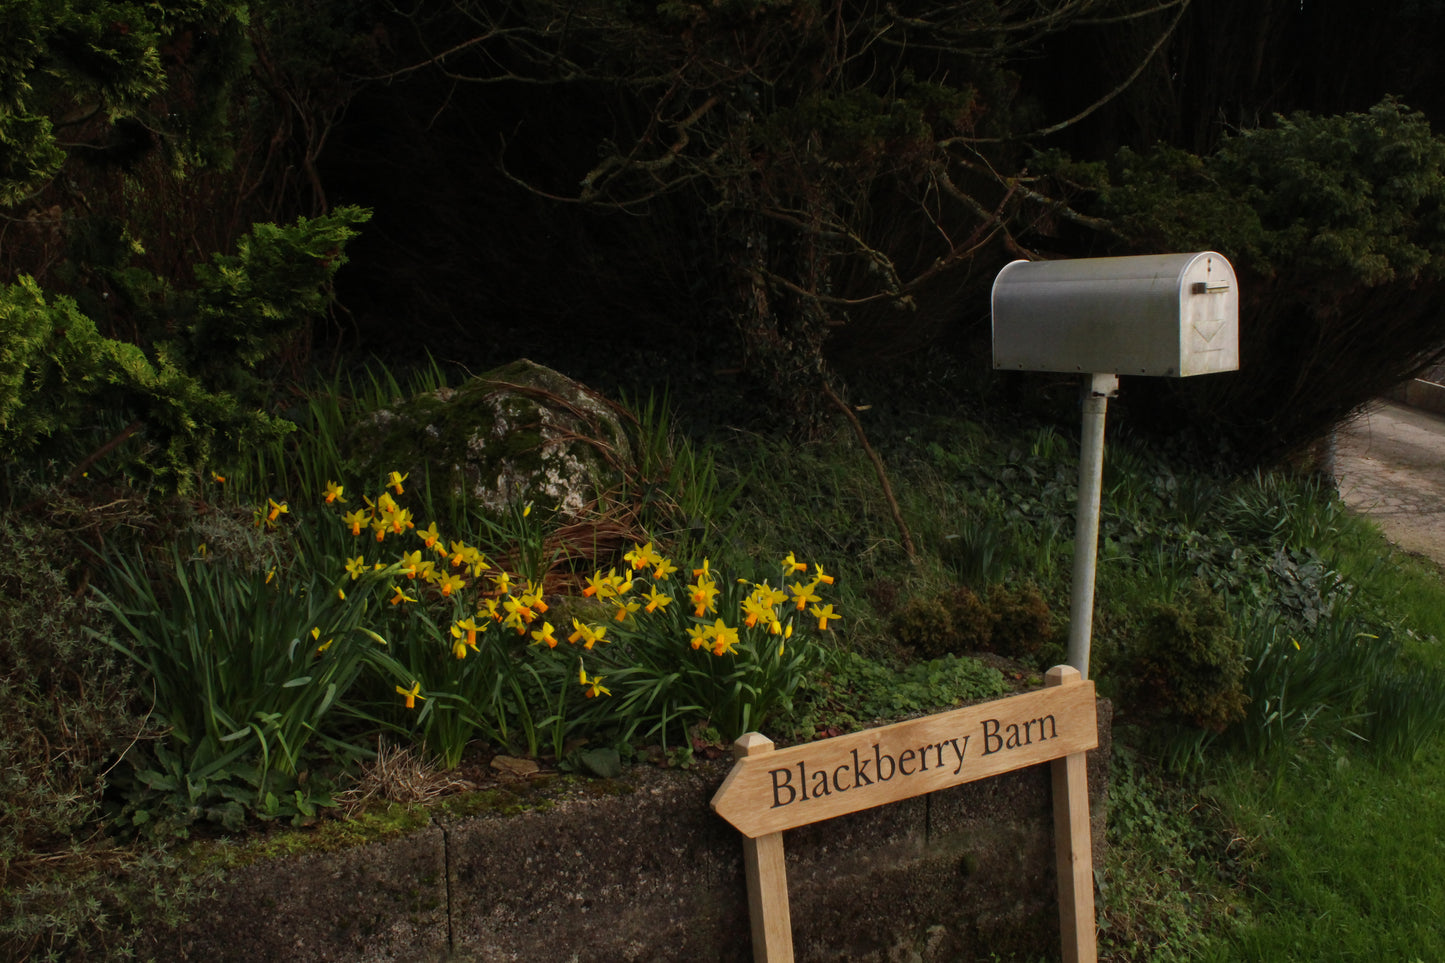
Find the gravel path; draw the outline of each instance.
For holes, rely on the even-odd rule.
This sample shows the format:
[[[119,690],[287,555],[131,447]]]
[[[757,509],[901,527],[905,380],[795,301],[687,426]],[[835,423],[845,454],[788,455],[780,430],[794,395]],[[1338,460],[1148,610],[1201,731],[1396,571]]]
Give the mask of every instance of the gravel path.
[[[1337,432],[1334,471],[1345,504],[1374,520],[1390,540],[1404,550],[1426,556],[1445,567],[1445,417],[1383,400]]]

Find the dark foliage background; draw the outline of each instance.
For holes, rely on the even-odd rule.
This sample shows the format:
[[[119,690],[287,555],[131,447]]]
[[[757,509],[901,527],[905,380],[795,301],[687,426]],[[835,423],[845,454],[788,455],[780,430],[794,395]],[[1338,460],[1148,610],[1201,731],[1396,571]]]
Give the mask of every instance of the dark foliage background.
[[[1176,433],[1210,406],[1226,406],[1208,440],[1268,461],[1313,442],[1372,395],[1441,354],[1432,314],[1442,247],[1433,232],[1441,155],[1428,128],[1445,108],[1434,50],[1445,26],[1445,4],[1415,0],[1366,11],[1338,0],[990,3],[723,0],[719,4],[468,0],[411,7],[386,2],[259,4],[198,0],[161,11],[124,5],[9,4],[3,74],[1,281],[31,275],[49,293],[71,297],[102,334],[152,351],[174,335],[173,292],[194,286],[193,265],[233,250],[252,225],[361,205],[374,214],[348,248],[330,312],[294,322],[264,360],[286,383],[335,358],[377,354],[397,363],[431,357],[476,371],[525,354],[609,391],[670,384],[701,426],[782,416],[798,433],[814,433],[881,376],[907,381],[910,367],[947,360],[972,395],[1010,405],[1050,387],[989,372],[987,291],[1007,260],[1217,247],[1245,278],[1245,371],[1204,385],[1130,387],[1118,416],[1148,412],[1140,426]],[[1300,253],[1338,232],[1338,217],[1364,239],[1326,263]],[[1368,239],[1408,234],[1416,251],[1381,270]],[[1311,119],[1348,114],[1372,120],[1309,128]],[[1375,146],[1349,141],[1373,124]]]
[[[850,212],[861,236],[888,258],[903,287],[881,285],[856,258],[824,252],[829,294],[852,298],[892,294],[864,304],[806,303],[769,284],[771,313],[817,329],[807,340],[821,347],[822,377],[849,386],[948,352],[986,396],[1006,399],[1046,388],[997,385],[988,368],[988,289],[998,268],[1016,256],[1081,256],[1200,248],[1224,249],[1245,278],[1245,366],[1235,385],[1139,385],[1140,402],[1119,409],[1148,414],[1140,425],[1173,433],[1212,405],[1228,407],[1208,443],[1235,444],[1253,458],[1270,460],[1310,443],[1360,404],[1439,354],[1430,308],[1437,284],[1429,263],[1386,277],[1347,262],[1301,270],[1290,251],[1239,241],[1261,217],[1277,226],[1281,200],[1266,212],[1271,178],[1289,177],[1285,155],[1259,159],[1260,170],[1221,175],[1216,153],[1245,131],[1276,128],[1276,113],[1368,112],[1390,94],[1427,124],[1442,108],[1431,46],[1445,25],[1440,3],[1401,3],[1364,17],[1349,3],[1219,3],[1169,7],[1143,17],[1121,4],[1092,5],[1026,36],[1003,31],[988,45],[956,42],[949,82],[976,95],[964,150],[906,158],[869,181],[847,165],[837,178],[868,198]],[[604,386],[651,384],[663,378],[727,404],[744,421],[760,396],[773,405],[818,375],[816,356],[770,365],[741,317],[749,312],[711,175],[629,206],[610,196],[579,204],[581,179],[604,157],[666,141],[642,87],[624,74],[560,81],[530,62],[452,58],[360,90],[322,161],[335,197],[376,207],[376,221],[354,249],[369,266],[340,280],[361,346],[397,348],[395,336],[476,368],[523,352]],[[501,15],[484,3],[464,8],[474,19],[417,24],[383,17],[397,63],[420,63],[445,45],[426,34],[479,38]],[[1338,143],[1290,147],[1358,157],[1357,188],[1365,193],[1391,176],[1392,156],[1365,157]],[[920,204],[920,181],[936,192],[940,167],[974,206]],[[1038,153],[1109,162],[1091,176],[1034,178],[1060,170]],[[1291,219],[1306,233],[1328,230],[1336,211],[1313,209],[1297,196]],[[828,92],[897,91],[902,55],[882,86],[847,76]],[[1428,222],[1434,195],[1424,187],[1408,222]],[[624,5],[620,43],[638,43],[639,23]],[[879,12],[866,5],[839,5],[834,13],[863,22]],[[1358,229],[1389,234],[1404,222],[1366,217]],[[768,267],[793,278],[812,274],[793,251],[793,264]],[[1141,168],[1154,170],[1156,193],[1147,198],[1137,181]],[[1409,175],[1432,179],[1439,160],[1429,155]],[[815,135],[846,139],[861,121],[852,128],[814,126]],[[1195,185],[1159,182],[1194,164]],[[770,36],[755,16],[743,28],[752,40]],[[772,250],[799,239],[764,231]],[[1330,305],[1314,295],[1321,278],[1328,278]],[[1438,242],[1425,240],[1426,261],[1439,257]],[[1385,328],[1359,322],[1390,317]],[[1422,131],[1403,123],[1407,140]]]

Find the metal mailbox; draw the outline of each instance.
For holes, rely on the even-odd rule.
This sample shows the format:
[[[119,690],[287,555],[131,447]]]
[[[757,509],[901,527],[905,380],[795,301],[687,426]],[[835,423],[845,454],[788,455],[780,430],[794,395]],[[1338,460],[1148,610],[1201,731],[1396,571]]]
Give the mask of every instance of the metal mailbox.
[[[1181,377],[1238,369],[1238,288],[1234,270],[1226,258],[1215,252],[1193,253],[1045,261],[1012,261],[996,277],[992,292],[994,368],[1022,370]]]

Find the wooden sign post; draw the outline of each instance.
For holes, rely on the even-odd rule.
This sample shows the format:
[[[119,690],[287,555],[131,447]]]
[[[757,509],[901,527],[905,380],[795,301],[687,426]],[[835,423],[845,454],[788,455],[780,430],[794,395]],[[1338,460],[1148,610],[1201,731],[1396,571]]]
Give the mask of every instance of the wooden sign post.
[[[1093,963],[1096,959],[1091,842],[1084,752],[1098,745],[1094,686],[1068,665],[1050,669],[1045,689],[949,712],[781,750],[757,732],[744,735],[733,745],[737,762],[711,800],[711,808],[743,834],[755,961],[759,963],[791,963],[793,956],[782,834],[785,830],[1046,762],[1052,763],[1061,929],[1065,963]]]

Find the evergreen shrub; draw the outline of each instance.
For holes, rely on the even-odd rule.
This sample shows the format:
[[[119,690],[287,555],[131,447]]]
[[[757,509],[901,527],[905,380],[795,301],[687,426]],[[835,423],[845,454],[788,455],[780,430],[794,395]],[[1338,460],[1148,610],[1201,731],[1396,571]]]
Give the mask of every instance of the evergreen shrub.
[[[1120,681],[1127,711],[1140,721],[1166,723],[1220,732],[1244,718],[1247,700],[1244,689],[1247,666],[1241,642],[1222,600],[1205,583],[1195,580],[1170,603],[1156,602],[1146,607],[1144,625],[1124,654],[1124,665],[1112,674]]]
[[[990,587],[987,599],[994,623],[989,642],[990,650],[1003,656],[1024,660],[1033,660],[1042,654],[1053,640],[1054,634],[1050,609],[1038,587],[1030,583],[1011,586],[1000,583]]]
[[[990,586],[982,598],[967,586],[956,586],[934,595],[918,596],[907,601],[892,618],[894,637],[925,660],[974,652],[991,652],[1010,658],[1033,661],[1050,651],[1054,638],[1051,611],[1038,587],[1028,582],[1014,587],[1000,583]]]

